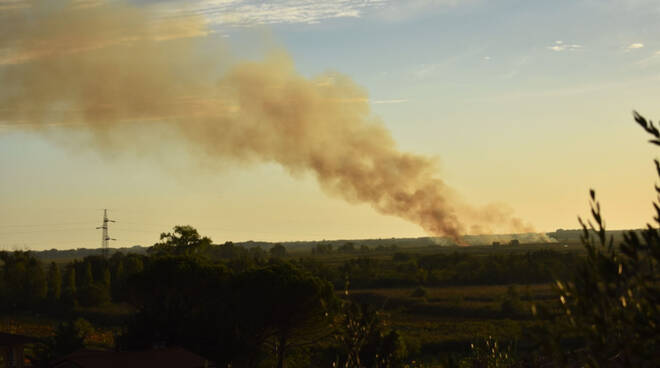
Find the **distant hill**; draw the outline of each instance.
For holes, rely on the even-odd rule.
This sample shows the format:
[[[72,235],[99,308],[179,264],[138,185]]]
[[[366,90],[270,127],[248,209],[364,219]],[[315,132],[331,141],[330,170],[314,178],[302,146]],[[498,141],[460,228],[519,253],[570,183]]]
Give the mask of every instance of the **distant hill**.
[[[102,255],[102,248],[78,248],[76,249],[71,249],[61,250],[53,249],[41,251],[32,251],[36,257],[45,260],[55,261],[58,260],[62,260],[81,259],[87,256],[94,255]],[[147,247],[137,245],[132,247],[114,248],[108,248],[109,256],[116,252],[142,254],[146,254]]]
[[[332,245],[334,249],[349,243],[358,248],[364,245],[370,248],[383,247],[390,248],[395,247],[399,249],[457,245],[450,238],[420,237],[418,238],[389,238],[367,239],[349,239],[306,241],[272,242],[258,241],[250,241],[231,243],[235,246],[248,247],[259,247],[267,249],[276,244],[281,244],[292,251],[301,251],[321,244]],[[466,235],[462,239],[470,245],[479,245],[508,244],[513,240],[518,240],[519,244],[559,243],[570,244],[580,244],[581,229],[559,229],[554,232],[544,233],[509,234],[477,235]],[[45,260],[60,260],[81,259],[90,255],[102,255],[102,248],[77,248],[79,249],[61,250],[54,249],[32,252],[39,258]],[[146,254],[148,247],[136,245],[132,247],[118,248],[109,248],[110,255],[116,252],[140,254]],[[608,236],[613,236],[615,243],[623,240],[623,234],[626,230],[607,231]],[[642,230],[637,228],[636,233]]]
[[[547,234],[549,237],[554,239],[558,242],[563,243],[581,243],[581,238],[580,238],[583,233],[583,229],[571,229],[567,230],[563,229],[559,229],[554,232],[548,233]],[[606,232],[607,236],[613,238],[615,244],[623,241],[623,234],[632,230],[613,230]],[[634,229],[635,233],[641,234],[642,229]]]

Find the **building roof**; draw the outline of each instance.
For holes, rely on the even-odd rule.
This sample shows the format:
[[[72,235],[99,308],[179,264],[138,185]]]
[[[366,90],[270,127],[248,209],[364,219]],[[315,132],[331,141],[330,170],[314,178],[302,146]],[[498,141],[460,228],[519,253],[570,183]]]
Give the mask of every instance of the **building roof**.
[[[113,368],[156,367],[166,368],[170,367],[185,368],[196,368],[215,367],[210,362],[202,357],[186,350],[181,348],[167,348],[142,351],[129,351],[119,352],[97,351],[82,350],[68,355],[54,361],[51,365],[56,368],[72,367],[87,368]]]
[[[9,346],[22,345],[30,343],[38,342],[38,339],[26,336],[6,333],[0,332],[0,346]]]

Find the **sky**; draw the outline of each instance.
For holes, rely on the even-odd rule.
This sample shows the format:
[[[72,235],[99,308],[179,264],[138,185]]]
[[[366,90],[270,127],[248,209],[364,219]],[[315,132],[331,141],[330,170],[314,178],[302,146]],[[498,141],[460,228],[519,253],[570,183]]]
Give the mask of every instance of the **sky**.
[[[236,0],[131,1],[127,4],[160,19],[203,19],[205,31],[185,35],[203,41],[205,54],[221,53],[215,40],[228,44],[237,60],[260,60],[273,47],[286,50],[299,74],[309,78],[331,72],[348,76],[367,93],[371,114],[389,131],[399,150],[435,159],[438,175],[463,201],[478,206],[496,203],[541,232],[578,227],[577,216],[588,216],[588,190],[594,187],[602,204],[607,226],[612,229],[637,228],[652,220],[655,176],[652,161],[657,153],[632,118],[633,109],[656,122],[660,117],[660,3],[650,0],[492,1],[480,0],[412,1],[364,0],[309,1],[305,0],[251,1]],[[216,242],[256,240],[274,241],[407,237],[429,235],[419,224],[374,210],[373,205],[348,200],[322,189],[311,172],[292,172],[276,162],[241,163],[227,158],[205,167],[196,155],[177,145],[157,150],[95,150],[58,133],[56,125],[45,134],[0,116],[0,250],[96,247],[100,245],[100,224],[104,207],[117,222],[109,225],[114,247],[153,244],[176,224],[190,224]],[[12,61],[10,52],[0,47],[0,99],[8,95],[1,82],[11,75],[13,64],[33,61]],[[0,0],[0,15],[33,5],[27,0]],[[0,46],[11,45],[12,31],[0,39]],[[100,6],[98,1],[75,1],[76,6]]]

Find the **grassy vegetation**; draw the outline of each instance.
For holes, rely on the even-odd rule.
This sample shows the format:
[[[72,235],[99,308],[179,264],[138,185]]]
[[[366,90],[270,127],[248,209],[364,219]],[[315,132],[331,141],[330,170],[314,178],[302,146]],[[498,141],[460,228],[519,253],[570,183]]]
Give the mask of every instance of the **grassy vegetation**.
[[[63,320],[57,317],[35,314],[13,314],[0,316],[0,332],[23,335],[44,339],[53,337],[57,326]],[[115,336],[119,331],[119,325],[110,326],[95,322],[93,332],[86,336],[85,343],[89,348],[113,349],[115,341]],[[103,309],[111,313],[113,306],[108,305]]]
[[[492,335],[502,341],[515,342],[519,345],[525,345],[525,331],[541,323],[531,315],[531,304],[540,305],[551,304],[555,295],[551,284],[536,284],[532,285],[491,285],[456,287],[427,287],[427,297],[413,297],[414,288],[380,289],[370,289],[352,290],[353,299],[383,308],[389,315],[392,326],[400,332],[407,343],[409,351],[416,360],[429,362],[445,355],[459,355],[467,353],[472,342]],[[519,292],[520,304],[518,310],[511,310],[503,307],[510,297],[510,293],[512,286]]]

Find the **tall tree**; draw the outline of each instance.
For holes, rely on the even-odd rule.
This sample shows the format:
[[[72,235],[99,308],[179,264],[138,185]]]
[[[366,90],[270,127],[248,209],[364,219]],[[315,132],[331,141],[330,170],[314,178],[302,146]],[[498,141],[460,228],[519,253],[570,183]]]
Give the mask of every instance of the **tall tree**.
[[[72,265],[68,265],[66,268],[62,288],[62,298],[63,302],[69,305],[75,305],[77,302],[77,296],[76,273],[76,268]]]
[[[271,247],[269,251],[272,257],[280,258],[285,256],[286,254],[286,248],[281,244],[276,244],[272,247]]]
[[[35,305],[41,302],[46,298],[47,292],[47,288],[46,277],[41,263],[34,256],[31,252],[16,251],[11,253],[3,252],[0,256],[4,264],[3,269],[4,269],[5,285],[8,287],[6,296],[8,299],[6,303],[14,307],[26,307]]]
[[[91,262],[83,262],[82,267],[83,272],[82,272],[80,280],[80,285],[82,290],[83,289],[89,287],[94,281]]]
[[[231,299],[240,314],[238,320],[242,323],[239,329],[243,338],[258,346],[270,347],[275,354],[278,368],[285,367],[286,357],[291,348],[317,343],[321,339],[330,337],[329,332],[333,314],[339,306],[331,284],[287,263],[278,262],[262,268],[248,271],[236,276],[232,284],[232,289],[236,292]]]
[[[129,277],[137,274],[143,271],[144,266],[143,256],[132,254],[127,255],[124,263],[125,273],[125,277]]]
[[[61,295],[62,283],[62,279],[61,274],[59,268],[54,261],[49,266],[47,279],[48,285],[48,300],[51,302],[56,302],[60,300]]]
[[[160,241],[147,251],[151,254],[166,254],[189,255],[198,254],[209,248],[212,243],[210,238],[201,236],[196,229],[189,225],[178,225],[173,228],[173,232],[169,233],[161,233],[160,237]]]
[[[231,326],[234,321],[233,315],[227,312],[228,293],[224,285],[228,276],[225,267],[201,263],[197,258],[178,256],[159,256],[147,263],[143,271],[129,278],[127,285],[128,300],[138,311],[135,316],[129,323],[126,332],[119,338],[119,345],[126,348],[142,348],[164,342],[185,347],[213,359],[220,366],[225,366],[240,349],[236,346]]]
[[[106,288],[110,288],[111,282],[111,275],[109,266],[105,265],[103,268],[102,273],[101,282]]]

